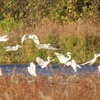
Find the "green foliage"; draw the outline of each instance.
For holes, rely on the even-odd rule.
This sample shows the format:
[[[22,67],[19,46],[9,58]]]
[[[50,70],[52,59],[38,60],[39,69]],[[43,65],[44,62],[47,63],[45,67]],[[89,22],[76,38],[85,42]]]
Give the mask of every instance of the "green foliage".
[[[6,26],[12,27],[13,25],[16,26],[16,23],[21,23],[23,22],[24,24],[31,25],[35,23],[41,23],[42,18],[48,18],[55,21],[55,20],[64,24],[69,22],[76,21],[83,19],[88,19],[86,18],[92,19],[90,18],[95,18],[99,17],[100,13],[100,3],[99,1],[89,0],[20,0],[22,1],[16,0],[1,0],[0,9],[0,21],[1,19],[0,26],[1,30],[3,28],[1,27],[5,28],[4,27],[1,25],[5,23],[7,24]],[[10,31],[12,29],[7,29],[7,31]]]
[[[73,59],[79,63],[84,62],[89,60],[93,57],[95,53],[100,53],[99,48],[98,49],[100,42],[100,37],[92,36],[86,36],[82,38],[82,37],[80,38],[76,35],[72,34],[72,35],[68,37],[69,36],[64,37],[66,36],[57,36],[59,37],[51,36],[45,37],[40,40],[43,41],[45,40],[46,43],[48,43],[48,39],[52,38],[50,39],[54,40],[56,38],[57,41],[54,41],[56,45],[57,44],[58,44],[60,49],[59,51],[54,51],[50,50],[40,49],[40,50],[34,46],[34,42],[30,40],[25,41],[23,45],[23,48],[21,48],[17,51],[11,52],[6,52],[3,47],[5,46],[5,43],[2,43],[0,46],[1,50],[0,48],[0,63],[27,63],[32,62],[30,61],[36,62],[36,57],[38,56],[44,59],[45,60],[46,60],[48,55],[49,57],[50,55],[51,59],[55,59],[53,63],[57,63],[59,62],[57,58],[54,54],[56,52],[58,52],[64,54],[66,56],[67,56],[66,54],[68,51],[72,53],[72,59]],[[17,44],[18,44],[20,40],[19,40],[14,43]],[[6,45],[9,45],[9,43],[6,43]],[[12,41],[14,40],[10,41],[10,42],[14,42]],[[54,45],[52,46],[56,47]],[[53,43],[52,40],[51,42]],[[98,59],[97,61],[99,62]]]

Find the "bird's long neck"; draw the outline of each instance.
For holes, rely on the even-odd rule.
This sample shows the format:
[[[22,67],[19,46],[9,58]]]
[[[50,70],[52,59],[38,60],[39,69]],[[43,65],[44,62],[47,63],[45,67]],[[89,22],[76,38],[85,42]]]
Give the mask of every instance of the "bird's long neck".
[[[71,59],[71,55],[69,54],[67,54],[68,58]]]
[[[48,56],[47,60],[50,62],[50,58]]]

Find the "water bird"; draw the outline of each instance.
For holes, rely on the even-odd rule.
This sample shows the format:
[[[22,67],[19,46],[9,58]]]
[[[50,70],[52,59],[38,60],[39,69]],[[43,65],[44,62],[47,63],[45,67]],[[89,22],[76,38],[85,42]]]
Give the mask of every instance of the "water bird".
[[[57,48],[51,46],[51,44],[41,44],[37,36],[35,35],[30,35],[26,34],[24,35],[23,36],[21,42],[22,44],[25,40],[30,39],[31,39],[35,42],[35,46],[39,49],[43,49],[42,48],[44,49],[53,50],[61,50]]]
[[[85,64],[93,65],[98,57],[100,56],[100,52],[99,54],[94,54],[94,58],[93,59],[82,64],[79,65],[87,65]]]
[[[0,36],[0,42],[6,42],[8,40],[7,36],[9,35],[3,35],[5,36]]]
[[[23,47],[24,46],[17,45],[15,46],[8,46],[3,48],[7,51],[14,51],[18,50],[18,49]]]
[[[60,63],[65,64],[67,63],[65,62],[68,62],[71,58],[71,53],[69,52],[67,52],[67,56],[69,57],[66,57],[62,54],[55,52],[55,54],[57,57]]]
[[[31,61],[30,66],[27,67],[28,72],[33,76],[37,76],[36,71],[36,65],[32,62]]]
[[[25,42],[24,41],[28,39],[32,39],[35,43],[36,44],[40,44],[38,37],[36,35],[32,35],[24,34],[21,40],[21,43]]]
[[[34,45],[39,49],[43,49],[42,48],[44,49],[51,50],[61,50],[58,48],[52,47],[51,44],[38,44]]]
[[[77,71],[77,67],[80,68],[82,67],[76,63],[75,60],[72,60],[65,63],[66,66],[71,66],[76,73]]]
[[[48,56],[47,59],[47,61],[45,61],[41,58],[40,57],[36,57],[36,61],[38,64],[39,65],[40,65],[42,69],[45,68],[47,69],[47,65],[52,61],[53,61],[55,60],[50,60],[50,56]]]

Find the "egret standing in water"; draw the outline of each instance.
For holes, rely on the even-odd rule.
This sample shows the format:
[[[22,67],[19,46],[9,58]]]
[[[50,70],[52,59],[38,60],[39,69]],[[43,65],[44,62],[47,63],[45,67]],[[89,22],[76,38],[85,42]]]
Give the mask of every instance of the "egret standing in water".
[[[52,61],[54,60],[50,60],[50,57],[48,55],[47,60],[48,61],[45,61],[41,58],[40,57],[36,57],[36,61],[38,64],[39,65],[40,65],[42,69],[45,68],[47,69],[48,64]]]
[[[9,35],[3,35],[5,36],[0,36],[0,42],[6,42],[8,40],[7,36]]]
[[[100,56],[100,52],[99,54],[94,54],[94,58],[92,60],[85,62],[87,63],[79,64],[82,65],[87,65],[85,64],[93,65],[98,57]]]
[[[23,47],[24,46],[17,45],[15,46],[8,46],[3,48],[7,51],[14,51],[18,50],[18,49]]]
[[[33,76],[37,76],[36,71],[36,65],[32,62],[31,61],[30,66],[27,67],[28,72]]]

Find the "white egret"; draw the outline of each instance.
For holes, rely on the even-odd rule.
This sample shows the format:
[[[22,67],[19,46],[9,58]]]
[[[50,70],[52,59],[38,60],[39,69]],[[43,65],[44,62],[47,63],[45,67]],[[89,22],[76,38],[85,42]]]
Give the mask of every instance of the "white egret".
[[[59,50],[61,49],[50,46],[52,44],[37,44],[35,45],[38,49],[42,49],[43,47],[43,49],[54,50]]]
[[[62,54],[55,52],[55,54],[57,57],[60,63],[65,64],[67,63],[65,62],[67,62],[71,59],[71,55],[70,54],[72,53],[68,52],[67,51],[67,56],[69,57],[66,57]]]
[[[100,56],[100,52],[99,54],[94,54],[94,58],[92,60],[85,62],[87,63],[79,64],[82,65],[87,65],[85,64],[93,65],[98,57]]]
[[[30,39],[32,39],[36,44],[40,44],[39,41],[38,37],[35,35],[30,35],[26,34],[24,35],[23,36],[21,42],[22,44],[25,40]]]
[[[65,66],[66,65],[67,66],[71,66],[76,73],[77,71],[77,67],[80,68],[82,67],[76,63],[75,60],[73,60],[66,62]]]
[[[36,57],[36,61],[38,64],[39,65],[40,65],[42,69],[46,67],[47,70],[47,65],[52,61],[54,60],[50,60],[50,57],[48,55],[47,60],[48,61],[45,61],[41,58],[40,57]]]
[[[0,36],[0,42],[6,42],[8,40],[7,36],[9,35],[3,35],[5,36]]]
[[[24,35],[23,36],[21,42],[22,44],[25,40],[30,39],[31,39],[35,42],[35,46],[39,49],[43,49],[42,48],[44,49],[53,50],[60,50],[60,49],[50,46],[52,44],[40,44],[40,42],[37,36],[35,35],[30,35],[26,34]]]
[[[28,72],[33,76],[37,76],[36,71],[36,65],[32,62],[31,61],[30,66],[27,67]]]
[[[14,51],[18,50],[18,49],[23,47],[24,46],[17,45],[15,46],[8,46],[3,48],[7,51]]]

